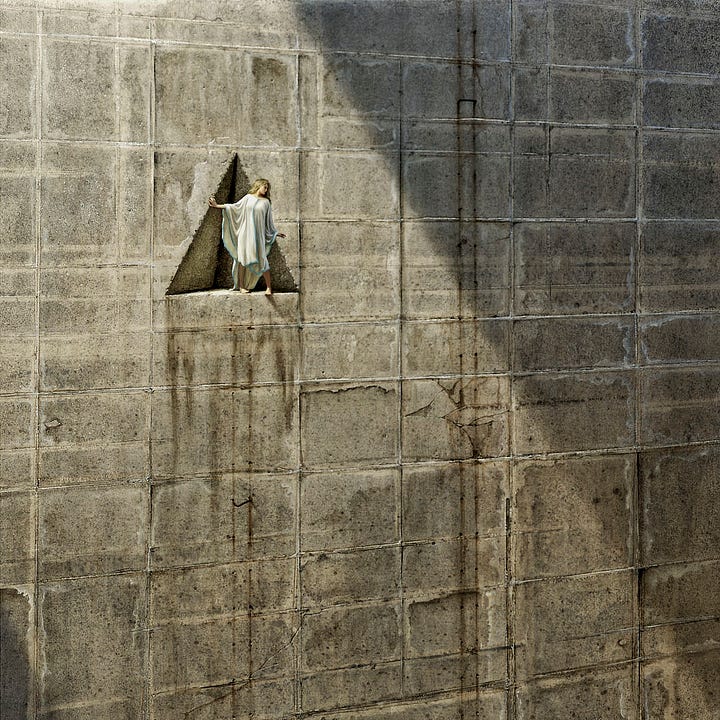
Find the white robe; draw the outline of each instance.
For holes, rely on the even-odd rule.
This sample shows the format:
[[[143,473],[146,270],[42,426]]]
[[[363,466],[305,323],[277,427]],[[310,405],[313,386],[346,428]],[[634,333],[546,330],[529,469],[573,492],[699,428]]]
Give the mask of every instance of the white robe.
[[[248,194],[236,203],[226,205],[223,209],[222,236],[223,244],[233,259],[232,273],[234,289],[253,289],[263,273],[269,270],[267,255],[278,234],[273,222],[271,202],[267,199]]]

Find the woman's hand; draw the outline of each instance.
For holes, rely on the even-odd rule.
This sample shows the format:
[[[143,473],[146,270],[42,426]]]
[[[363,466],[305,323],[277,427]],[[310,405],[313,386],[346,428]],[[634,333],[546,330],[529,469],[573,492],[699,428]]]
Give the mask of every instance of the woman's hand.
[[[208,202],[209,206],[215,208],[221,209],[225,206],[217,204],[216,200],[214,195],[210,195]]]

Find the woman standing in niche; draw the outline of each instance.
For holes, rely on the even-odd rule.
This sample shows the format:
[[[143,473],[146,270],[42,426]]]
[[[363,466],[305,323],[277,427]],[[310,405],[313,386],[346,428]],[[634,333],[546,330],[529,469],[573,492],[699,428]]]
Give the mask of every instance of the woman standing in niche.
[[[265,279],[267,296],[272,294],[271,280],[267,256],[277,237],[284,238],[284,234],[277,231],[273,223],[269,181],[261,178],[254,181],[248,193],[235,204],[218,204],[213,196],[209,197],[208,205],[223,210],[222,233],[223,244],[233,259],[232,267],[233,289],[246,293],[254,288],[261,276]]]

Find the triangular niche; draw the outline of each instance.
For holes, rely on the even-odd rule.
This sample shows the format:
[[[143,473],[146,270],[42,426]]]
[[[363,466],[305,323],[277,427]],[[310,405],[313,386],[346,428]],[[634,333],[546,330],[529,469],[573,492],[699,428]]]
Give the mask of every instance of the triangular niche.
[[[232,287],[232,279],[231,272],[232,260],[222,243],[222,213],[209,207],[196,231],[185,255],[180,263],[166,292],[167,296],[218,289],[228,289]],[[235,154],[215,192],[219,204],[236,202],[248,192],[251,182],[240,164],[237,154]],[[296,284],[277,240],[275,241],[268,256],[274,292],[297,292]],[[264,281],[261,277],[255,290],[264,289]]]

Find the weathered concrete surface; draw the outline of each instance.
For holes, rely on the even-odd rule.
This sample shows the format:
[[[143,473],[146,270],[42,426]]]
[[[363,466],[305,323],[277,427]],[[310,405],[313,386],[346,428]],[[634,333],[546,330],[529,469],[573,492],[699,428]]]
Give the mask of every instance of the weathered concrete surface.
[[[717,9],[711,0],[384,0],[0,0],[0,720],[202,720],[315,718],[355,720],[717,720],[720,544],[718,309],[720,60]],[[271,178],[276,221],[286,236],[272,265],[282,294],[243,296],[227,291],[227,257],[218,245],[219,215],[207,211],[207,195],[237,197],[256,176]]]

